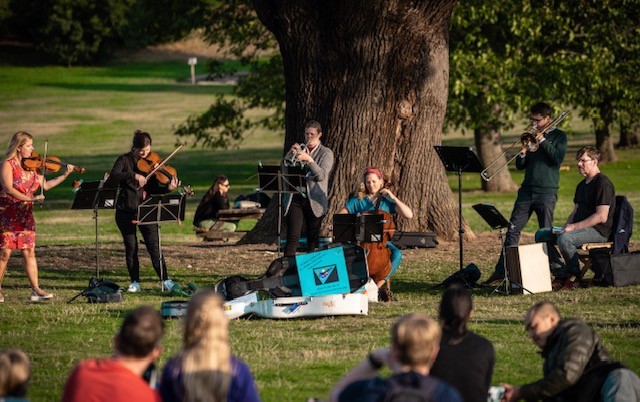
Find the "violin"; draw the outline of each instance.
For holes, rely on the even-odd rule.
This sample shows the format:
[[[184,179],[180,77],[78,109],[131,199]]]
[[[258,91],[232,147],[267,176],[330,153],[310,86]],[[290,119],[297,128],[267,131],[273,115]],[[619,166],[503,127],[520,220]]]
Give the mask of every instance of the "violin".
[[[22,158],[21,164],[25,170],[41,172],[44,164],[45,172],[51,172],[55,173],[59,171],[63,167],[67,168],[68,164],[61,161],[60,158],[53,156],[47,156],[45,161],[43,156],[33,151],[31,156],[26,158]],[[74,166],[73,170],[82,174],[86,172],[85,168]]]
[[[165,164],[160,156],[157,153],[151,152],[144,158],[140,158],[136,166],[138,170],[148,178],[154,175],[160,184],[168,185],[174,177],[177,177],[177,173],[176,169]]]

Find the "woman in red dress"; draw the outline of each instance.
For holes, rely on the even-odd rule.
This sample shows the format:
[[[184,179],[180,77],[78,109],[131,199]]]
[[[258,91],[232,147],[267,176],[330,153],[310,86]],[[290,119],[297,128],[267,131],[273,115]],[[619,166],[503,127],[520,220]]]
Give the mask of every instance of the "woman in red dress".
[[[53,294],[45,292],[39,287],[38,278],[38,271],[35,254],[35,224],[32,211],[34,202],[44,200],[45,196],[35,194],[42,183],[44,190],[49,190],[65,180],[73,169],[74,165],[67,165],[66,170],[61,176],[51,180],[46,180],[39,172],[25,170],[22,166],[22,159],[31,157],[33,150],[33,138],[28,132],[16,132],[10,140],[7,151],[1,161],[0,192],[0,302],[4,302],[4,297],[1,290],[1,284],[12,250],[16,249],[21,250],[27,275],[32,288],[30,301],[40,301],[51,298]]]

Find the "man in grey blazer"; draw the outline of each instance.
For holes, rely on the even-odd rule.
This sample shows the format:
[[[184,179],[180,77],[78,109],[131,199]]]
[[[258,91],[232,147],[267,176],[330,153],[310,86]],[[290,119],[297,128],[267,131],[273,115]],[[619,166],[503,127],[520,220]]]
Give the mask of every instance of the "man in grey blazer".
[[[322,221],[328,210],[328,185],[329,175],[333,167],[334,157],[332,150],[321,143],[322,128],[319,122],[310,119],[305,125],[305,131],[306,147],[301,148],[298,144],[294,144],[290,152],[295,155],[295,160],[303,164],[306,182],[306,196],[299,194],[288,195],[285,205],[285,214],[287,218],[287,242],[283,256],[295,256],[299,241],[303,224],[305,221],[307,230],[306,237],[310,251],[318,247],[318,240]]]

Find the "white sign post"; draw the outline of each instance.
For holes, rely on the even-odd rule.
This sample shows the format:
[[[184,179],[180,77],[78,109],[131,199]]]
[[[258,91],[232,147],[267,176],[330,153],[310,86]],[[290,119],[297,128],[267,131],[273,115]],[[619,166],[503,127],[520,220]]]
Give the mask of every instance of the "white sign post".
[[[197,57],[192,57],[188,59],[188,64],[190,67],[191,79],[191,83],[194,84],[196,83],[195,68],[196,63],[197,65]]]

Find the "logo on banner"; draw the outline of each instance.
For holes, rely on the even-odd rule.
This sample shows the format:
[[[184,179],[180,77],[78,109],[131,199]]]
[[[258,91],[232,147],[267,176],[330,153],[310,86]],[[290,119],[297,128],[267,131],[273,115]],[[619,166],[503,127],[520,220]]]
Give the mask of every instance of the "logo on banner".
[[[325,284],[338,282],[338,273],[335,265],[331,265],[328,266],[316,268],[315,267],[313,271],[315,275],[315,285],[321,285]]]

